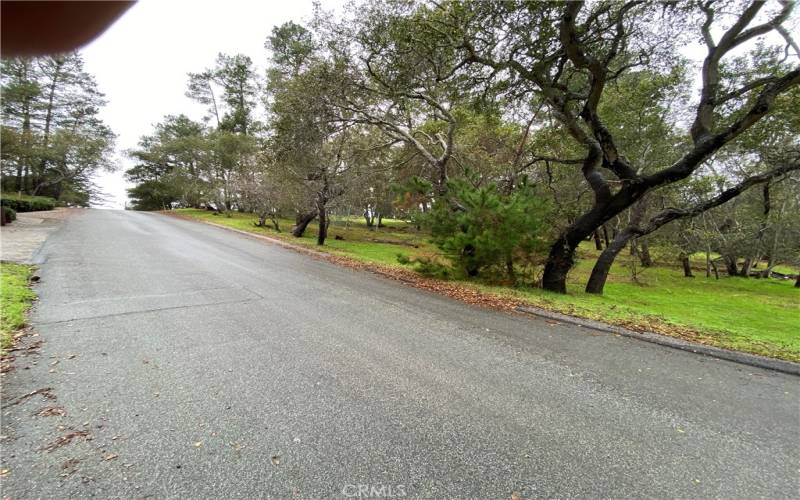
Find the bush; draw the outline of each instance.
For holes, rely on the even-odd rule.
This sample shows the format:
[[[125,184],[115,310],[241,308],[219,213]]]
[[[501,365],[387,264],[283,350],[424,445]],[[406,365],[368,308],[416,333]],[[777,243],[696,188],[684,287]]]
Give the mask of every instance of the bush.
[[[51,210],[55,208],[57,202],[53,198],[37,196],[15,195],[9,195],[7,194],[0,197],[0,206],[11,208],[17,212],[27,212]]]
[[[535,195],[532,188],[524,183],[509,194],[501,193],[495,184],[479,187],[463,180],[451,181],[446,199],[438,203],[427,218],[434,242],[458,270],[469,276],[476,276],[485,270],[494,274],[505,273],[511,281],[516,281],[514,263],[531,262],[536,254],[546,247],[541,237],[547,205]]]
[[[16,220],[16,211],[10,207],[2,206],[2,224],[6,224]]]
[[[422,256],[418,256],[411,258],[398,252],[397,257],[397,262],[403,265],[412,266],[414,270],[424,276],[438,279],[447,280],[452,278],[452,270],[448,267],[439,262],[434,258]]]

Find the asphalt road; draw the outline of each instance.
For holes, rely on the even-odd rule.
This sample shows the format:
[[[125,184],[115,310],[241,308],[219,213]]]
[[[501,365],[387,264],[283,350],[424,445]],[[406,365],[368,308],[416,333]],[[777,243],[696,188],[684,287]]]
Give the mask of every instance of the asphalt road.
[[[3,493],[16,499],[81,497],[168,498],[357,497],[506,498],[608,498],[641,497],[796,498],[800,487],[800,379],[568,325],[480,309],[362,272],[349,270],[218,228],[147,213],[94,210],[67,220],[40,250],[40,302],[33,317],[39,336],[26,340],[34,348],[18,355],[16,366],[3,380]]]

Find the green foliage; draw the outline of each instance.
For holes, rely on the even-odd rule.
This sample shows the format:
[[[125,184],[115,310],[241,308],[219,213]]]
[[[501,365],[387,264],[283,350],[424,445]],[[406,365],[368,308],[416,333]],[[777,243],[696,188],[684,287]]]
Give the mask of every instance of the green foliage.
[[[5,351],[11,344],[14,332],[25,326],[25,316],[36,295],[29,287],[29,280],[32,273],[32,266],[1,262],[0,267],[0,322],[0,350]]]
[[[508,274],[508,278],[514,281],[514,264],[519,262],[530,263],[532,259],[543,247],[544,242],[541,237],[543,221],[547,211],[547,205],[534,194],[532,189],[525,182],[510,194],[501,193],[495,184],[478,187],[464,180],[450,181],[447,198],[436,205],[427,220],[434,242],[453,263],[456,269],[470,276],[476,276],[483,271],[496,272],[502,268]]]
[[[1,77],[3,101],[0,111],[2,120],[0,173],[4,190],[51,197],[68,203],[88,205],[91,198],[100,198],[101,194],[92,181],[97,171],[114,171],[112,154],[115,136],[100,118],[101,108],[107,103],[93,77],[85,71],[81,56],[75,52],[34,58],[23,57],[3,59]]]
[[[272,59],[277,66],[287,68],[296,73],[302,65],[314,51],[314,42],[311,32],[304,27],[290,21],[279,26],[274,27],[271,35],[265,44],[265,48],[272,51]]]
[[[428,204],[431,196],[433,187],[432,183],[417,176],[412,176],[400,183],[396,183],[390,186],[390,190],[395,196],[393,205],[398,209],[409,214],[414,217],[421,206]]]
[[[45,211],[54,209],[57,201],[52,198],[39,196],[32,196],[8,194],[3,194],[0,198],[0,205],[12,209],[16,212],[22,212]]]
[[[427,256],[419,256],[412,259],[402,254],[398,254],[397,261],[404,265],[411,265],[417,273],[427,277],[445,280],[450,279],[454,277],[453,269],[433,257]]]
[[[189,81],[186,96],[208,106],[209,112],[205,119],[215,121],[216,128],[234,133],[251,134],[261,126],[253,118],[258,88],[252,61],[248,56],[241,54],[229,55],[220,53],[213,67],[198,73],[189,73]]]
[[[2,218],[5,224],[16,220],[16,211],[10,207],[2,206],[0,209],[2,209]]]
[[[176,203],[180,198],[180,190],[173,184],[159,180],[146,180],[128,190],[128,194],[132,202],[133,210],[163,210],[172,208],[173,203]]]

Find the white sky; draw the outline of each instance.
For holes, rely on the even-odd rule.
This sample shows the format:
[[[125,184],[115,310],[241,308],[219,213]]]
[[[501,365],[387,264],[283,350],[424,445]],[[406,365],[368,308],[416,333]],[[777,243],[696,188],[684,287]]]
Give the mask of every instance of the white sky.
[[[215,1],[143,0],[136,4],[102,35],[81,50],[87,71],[96,77],[100,90],[105,93],[109,103],[101,112],[102,118],[118,136],[117,144],[119,171],[99,175],[96,182],[109,197],[106,208],[123,208],[127,197],[123,172],[133,164],[124,154],[125,150],[135,147],[140,136],[151,133],[153,125],[165,115],[184,113],[194,119],[201,120],[205,109],[184,96],[188,72],[198,72],[212,65],[218,53],[242,53],[250,56],[262,75],[269,55],[263,46],[273,27],[291,20],[299,22],[309,19],[313,9],[312,0],[221,0]],[[339,2],[323,2],[326,9]]]

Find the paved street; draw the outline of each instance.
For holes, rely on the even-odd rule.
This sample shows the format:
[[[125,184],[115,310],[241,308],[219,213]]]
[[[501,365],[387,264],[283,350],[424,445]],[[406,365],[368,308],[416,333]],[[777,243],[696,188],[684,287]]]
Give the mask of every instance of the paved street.
[[[33,318],[39,337],[27,340],[32,348],[18,354],[15,368],[3,376],[2,443],[3,495],[22,498],[113,497],[185,498],[340,497],[382,493],[382,497],[479,498],[591,498],[655,497],[796,498],[800,484],[800,386],[798,378],[536,318],[484,310],[365,273],[347,269],[215,227],[149,213],[91,210],[67,219],[40,250],[40,300]]]

